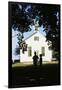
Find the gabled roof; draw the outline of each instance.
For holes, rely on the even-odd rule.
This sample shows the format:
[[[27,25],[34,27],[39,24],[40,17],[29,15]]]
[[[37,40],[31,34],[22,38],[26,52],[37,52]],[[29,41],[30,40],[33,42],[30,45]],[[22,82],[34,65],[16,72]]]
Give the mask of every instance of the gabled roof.
[[[33,36],[35,34],[39,32],[41,34],[45,37],[43,34],[38,31],[35,32],[31,35],[29,36],[25,39],[22,40],[26,40]]]

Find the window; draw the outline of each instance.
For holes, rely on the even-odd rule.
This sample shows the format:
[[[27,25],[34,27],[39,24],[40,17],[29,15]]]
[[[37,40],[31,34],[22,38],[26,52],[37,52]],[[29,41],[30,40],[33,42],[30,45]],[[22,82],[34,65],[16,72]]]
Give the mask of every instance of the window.
[[[30,47],[28,47],[28,56],[32,56],[32,48]]]
[[[34,39],[35,41],[39,41],[39,37],[37,36],[35,36]]]
[[[41,48],[42,56],[45,56],[45,47],[43,47]]]

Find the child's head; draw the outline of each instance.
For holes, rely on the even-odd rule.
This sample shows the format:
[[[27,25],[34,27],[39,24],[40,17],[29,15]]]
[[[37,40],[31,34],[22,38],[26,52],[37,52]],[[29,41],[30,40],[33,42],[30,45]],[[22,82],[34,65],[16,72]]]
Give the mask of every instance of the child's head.
[[[40,54],[40,57],[42,57],[42,54]]]
[[[36,55],[36,52],[34,52],[34,55]]]

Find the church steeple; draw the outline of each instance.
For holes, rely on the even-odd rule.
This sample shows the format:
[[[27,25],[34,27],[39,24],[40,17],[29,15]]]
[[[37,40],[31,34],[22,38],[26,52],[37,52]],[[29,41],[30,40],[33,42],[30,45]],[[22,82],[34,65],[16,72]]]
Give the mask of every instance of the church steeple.
[[[39,20],[33,19],[34,21],[35,31],[38,31],[39,24]]]

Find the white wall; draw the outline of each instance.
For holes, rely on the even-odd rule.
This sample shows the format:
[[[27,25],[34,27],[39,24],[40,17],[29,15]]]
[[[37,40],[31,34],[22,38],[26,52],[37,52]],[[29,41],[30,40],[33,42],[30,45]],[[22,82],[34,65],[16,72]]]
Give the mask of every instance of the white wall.
[[[46,40],[45,42],[46,38],[39,32],[36,33],[32,36],[25,40],[28,45],[29,48],[31,45],[32,49],[32,56],[29,57],[28,55],[28,51],[29,50],[25,51],[24,55],[21,50],[20,52],[20,61],[22,62],[33,61],[32,57],[34,56],[34,51],[37,51],[37,49],[39,53],[38,56],[41,54],[41,47],[45,47],[45,56],[41,57],[44,58],[41,60],[46,61],[51,61],[52,59],[52,51],[48,49],[48,46]],[[39,41],[34,41],[34,37],[37,36],[39,37]]]

